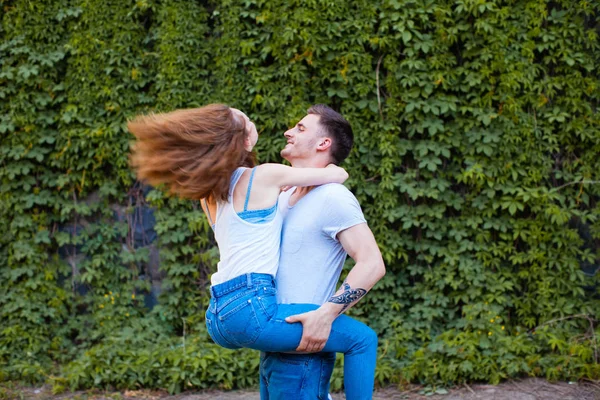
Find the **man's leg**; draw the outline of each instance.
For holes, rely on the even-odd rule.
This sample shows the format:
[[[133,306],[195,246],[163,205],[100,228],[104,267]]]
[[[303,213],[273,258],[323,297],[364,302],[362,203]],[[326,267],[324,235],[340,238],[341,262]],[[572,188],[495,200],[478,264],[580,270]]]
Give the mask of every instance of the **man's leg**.
[[[260,353],[259,374],[259,378],[260,396],[261,400],[270,400],[268,389],[268,382],[266,374],[269,371],[265,369],[264,363],[269,353],[262,352]]]
[[[373,330],[364,324],[345,315],[340,315],[332,324],[330,335],[324,348],[324,352],[339,352],[344,353],[344,386],[347,400],[360,400],[371,399],[374,386],[376,361],[377,357],[377,335]],[[302,336],[302,325],[298,323],[288,323],[284,320],[287,316],[299,314],[316,309],[319,306],[307,304],[278,304],[276,312],[270,320],[264,321],[261,333],[255,342],[249,347],[264,351],[277,352],[289,352],[295,350]]]
[[[319,382],[319,399],[331,399],[329,394],[331,377],[333,372],[336,357],[336,353],[319,353],[314,356],[319,356],[320,366],[320,373],[321,371]]]
[[[273,353],[262,353],[260,367],[261,385],[261,400],[286,400],[290,399],[307,400],[328,400],[329,383],[335,362],[335,353],[301,354]]]

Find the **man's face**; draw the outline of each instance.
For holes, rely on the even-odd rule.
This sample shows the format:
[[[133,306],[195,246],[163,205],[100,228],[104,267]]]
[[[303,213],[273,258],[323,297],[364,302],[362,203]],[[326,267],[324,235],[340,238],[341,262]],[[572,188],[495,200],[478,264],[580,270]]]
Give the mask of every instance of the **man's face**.
[[[317,145],[322,136],[319,121],[321,116],[313,114],[308,114],[293,127],[284,133],[288,143],[280,153],[283,158],[291,162],[295,159],[308,159],[317,154]]]

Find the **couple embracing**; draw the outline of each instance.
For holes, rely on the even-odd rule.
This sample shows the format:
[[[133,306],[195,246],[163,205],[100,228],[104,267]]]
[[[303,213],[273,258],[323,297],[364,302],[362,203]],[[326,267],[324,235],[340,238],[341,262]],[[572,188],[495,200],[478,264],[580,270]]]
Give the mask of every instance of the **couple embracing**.
[[[255,166],[253,148],[258,139],[256,127],[243,112],[224,105],[209,105],[204,107],[139,117],[129,123],[129,129],[137,138],[132,147],[131,161],[139,178],[154,185],[165,184],[171,192],[185,198],[200,200],[215,235],[220,254],[217,270],[211,277],[211,299],[206,315],[207,330],[214,342],[229,349],[250,348],[262,351],[260,366],[261,399],[327,399],[330,379],[336,352],[344,353],[344,386],[347,399],[372,399],[378,337],[371,328],[343,314],[366,294],[386,272],[378,247],[354,195],[342,185],[349,175],[339,165],[348,155],[353,144],[351,125],[338,113],[325,105],[312,106],[305,117],[284,134],[287,142],[280,155],[293,165],[265,164]],[[340,288],[335,290],[347,254],[354,258],[355,264]]]

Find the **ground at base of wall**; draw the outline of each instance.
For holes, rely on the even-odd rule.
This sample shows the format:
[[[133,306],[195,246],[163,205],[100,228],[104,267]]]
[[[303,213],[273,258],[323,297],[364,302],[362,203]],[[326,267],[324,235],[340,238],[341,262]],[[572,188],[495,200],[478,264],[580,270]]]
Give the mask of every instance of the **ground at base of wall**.
[[[377,400],[528,400],[600,400],[600,382],[587,381],[551,383],[542,379],[531,378],[523,380],[504,382],[498,385],[474,384],[451,388],[436,388],[417,386],[402,390],[395,387],[389,387],[377,390],[372,399]],[[0,400],[178,400],[261,400],[258,392],[253,390],[241,391],[220,391],[188,392],[176,395],[169,395],[165,392],[160,391],[144,390],[112,392],[93,390],[52,395],[50,387],[29,388],[19,387],[5,383],[0,383]],[[333,400],[344,400],[345,396],[341,393],[332,393]]]

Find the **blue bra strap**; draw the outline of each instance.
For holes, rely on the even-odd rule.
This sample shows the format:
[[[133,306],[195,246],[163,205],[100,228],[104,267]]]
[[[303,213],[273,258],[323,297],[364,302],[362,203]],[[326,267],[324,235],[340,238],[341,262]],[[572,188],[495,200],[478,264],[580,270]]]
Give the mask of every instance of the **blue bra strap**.
[[[247,211],[248,201],[249,203],[250,194],[252,186],[254,174],[256,170],[256,168],[252,168],[251,176],[250,177],[246,195],[244,207],[243,211]]]

